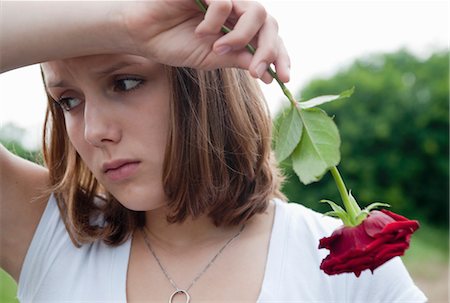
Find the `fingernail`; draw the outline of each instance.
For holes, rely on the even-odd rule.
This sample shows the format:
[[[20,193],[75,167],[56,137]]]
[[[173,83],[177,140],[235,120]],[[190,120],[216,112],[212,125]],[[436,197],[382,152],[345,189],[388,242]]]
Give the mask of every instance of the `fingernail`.
[[[227,53],[231,50],[231,47],[227,45],[223,45],[218,47],[215,49],[215,52],[219,55],[223,55]]]
[[[261,63],[257,66],[255,72],[256,70],[256,74],[258,78],[262,78],[261,77],[267,69],[267,64],[263,62],[264,63]]]
[[[290,79],[290,67],[287,67],[287,72],[286,73],[287,77],[286,75],[286,79],[285,83],[288,83]]]

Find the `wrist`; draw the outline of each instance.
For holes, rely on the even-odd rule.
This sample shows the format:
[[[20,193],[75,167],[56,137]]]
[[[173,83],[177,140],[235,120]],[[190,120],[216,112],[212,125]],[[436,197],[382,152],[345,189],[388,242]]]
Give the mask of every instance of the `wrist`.
[[[97,22],[97,26],[103,29],[98,33],[102,38],[100,45],[102,52],[100,53],[118,53],[138,55],[142,55],[138,48],[128,25],[129,14],[130,8],[133,4],[127,1],[111,1],[107,11],[103,10],[103,16],[98,20],[94,20]],[[98,8],[102,10],[102,7]]]

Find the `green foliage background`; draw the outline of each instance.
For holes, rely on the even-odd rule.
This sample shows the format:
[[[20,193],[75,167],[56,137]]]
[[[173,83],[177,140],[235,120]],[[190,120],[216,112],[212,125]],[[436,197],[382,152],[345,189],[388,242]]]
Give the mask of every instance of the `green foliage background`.
[[[14,280],[7,272],[0,268],[0,302],[5,303],[17,303],[19,302],[16,297],[17,288],[17,284]]]
[[[0,143],[7,149],[14,154],[24,159],[35,162],[41,164],[43,163],[42,158],[40,151],[36,150],[31,150],[24,145],[26,130],[12,123],[5,123],[0,128]]]
[[[333,116],[340,131],[342,143],[341,149],[342,159],[339,168],[349,189],[354,189],[353,193],[362,206],[377,201],[391,203],[392,210],[408,217],[426,221],[433,225],[444,227],[448,226],[449,200],[449,52],[438,52],[425,59],[421,59],[404,50],[393,53],[372,55],[356,60],[353,64],[327,79],[317,79],[308,84],[301,92],[301,99],[305,100],[319,95],[336,94],[345,89],[355,86],[355,92],[350,99],[334,102],[321,106],[329,115]],[[340,202],[340,199],[331,176],[327,174],[320,182],[306,186],[302,185],[294,174],[289,163],[282,163],[288,178],[283,190],[290,200],[301,203],[322,212],[329,210],[327,205],[318,204],[319,200],[325,198]],[[274,121],[278,124],[279,115]]]

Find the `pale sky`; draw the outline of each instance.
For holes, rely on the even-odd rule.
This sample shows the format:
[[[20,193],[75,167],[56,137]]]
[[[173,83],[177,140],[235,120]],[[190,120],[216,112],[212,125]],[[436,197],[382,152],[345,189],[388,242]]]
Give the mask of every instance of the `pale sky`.
[[[280,33],[291,56],[291,81],[287,85],[294,94],[309,81],[317,77],[325,77],[350,64],[355,58],[381,52],[393,52],[405,47],[415,54],[424,57],[436,50],[449,49],[449,1],[411,1],[403,0],[381,1],[366,0],[350,1],[333,0],[325,1],[318,0],[312,1],[281,1],[267,0],[262,2],[270,14],[276,17],[279,24]],[[0,124],[12,122],[28,130],[26,142],[28,146],[36,146],[40,139],[45,109],[45,96],[39,73],[39,66],[35,65],[0,74]],[[276,83],[266,85],[261,82],[261,86],[269,103],[271,112],[275,113],[283,104],[287,104],[281,91]]]

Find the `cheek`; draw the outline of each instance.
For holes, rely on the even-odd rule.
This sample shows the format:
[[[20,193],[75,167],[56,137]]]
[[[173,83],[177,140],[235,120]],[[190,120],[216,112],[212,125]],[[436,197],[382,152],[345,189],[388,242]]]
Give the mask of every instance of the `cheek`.
[[[80,130],[79,126],[77,129],[75,120],[69,117],[69,119],[66,115],[65,120],[65,122],[67,134],[69,138],[69,139],[75,147],[74,141],[78,141],[79,139],[78,140],[80,134]]]
[[[90,167],[89,159],[88,154],[89,156],[89,145],[84,137],[84,123],[75,119],[71,117],[66,117],[65,119],[66,129],[69,140],[75,149],[81,157],[88,167]]]
[[[167,119],[163,119],[164,115],[163,114],[156,117],[148,117],[148,120],[136,127],[132,133],[137,134],[139,129],[139,136],[142,141],[144,148],[152,152],[164,153],[165,148],[166,144],[169,130],[169,123]]]
[[[134,137],[133,140],[138,141],[142,144],[142,148],[147,151],[146,153],[153,156],[154,160],[163,162],[163,156],[167,142],[170,122],[170,109],[168,97],[164,96],[160,96],[157,102],[149,102],[144,106],[140,107],[139,112],[135,113],[134,118],[128,120],[126,132],[129,136]]]

